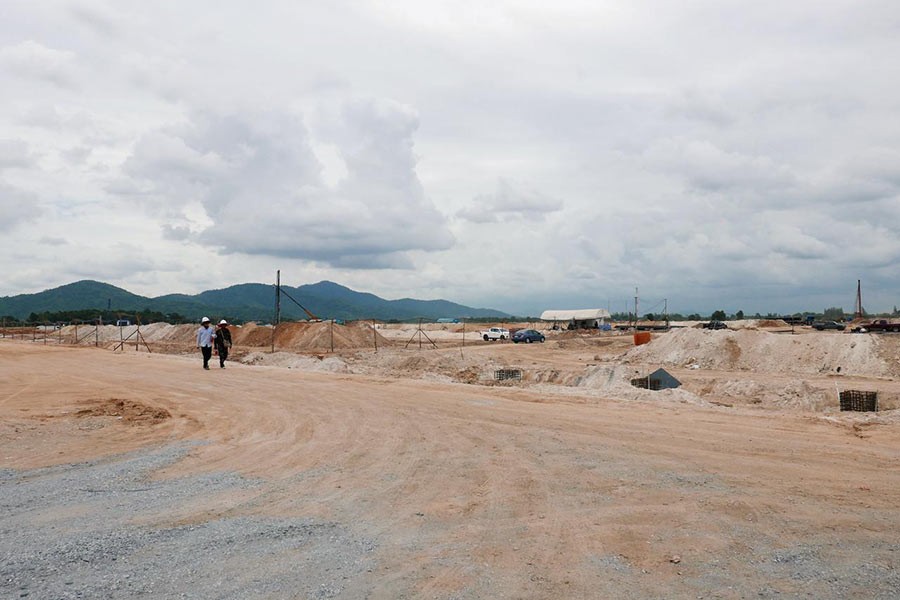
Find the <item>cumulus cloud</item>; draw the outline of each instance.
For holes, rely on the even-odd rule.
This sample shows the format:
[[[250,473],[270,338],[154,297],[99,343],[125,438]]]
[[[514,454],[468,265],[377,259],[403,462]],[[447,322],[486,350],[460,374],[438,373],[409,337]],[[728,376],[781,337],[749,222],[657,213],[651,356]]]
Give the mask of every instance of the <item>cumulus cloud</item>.
[[[428,200],[416,173],[412,139],[418,124],[413,112],[395,103],[368,101],[346,104],[332,128],[332,139],[348,172],[334,187],[324,184],[321,165],[312,149],[308,131],[299,116],[288,112],[230,115],[195,113],[187,125],[147,134],[138,141],[122,168],[123,178],[110,183],[106,190],[118,194],[144,197],[143,204],[152,210],[171,209],[199,200],[210,220],[196,240],[227,253],[259,254],[304,259],[346,268],[403,268],[411,266],[408,252],[444,250],[454,243],[443,214]],[[166,238],[184,234],[184,229],[168,228]]]
[[[80,165],[86,162],[92,151],[92,147],[82,146],[77,146],[60,150],[60,156],[67,162],[73,165]]]
[[[687,89],[670,101],[666,109],[667,117],[678,117],[720,128],[726,127],[735,124],[739,117],[721,96],[705,93],[695,89]]]
[[[72,87],[75,82],[72,70],[76,55],[71,51],[54,49],[32,40],[27,40],[15,45],[0,48],[0,66],[21,77],[31,79],[42,80],[63,87]]]
[[[643,158],[648,167],[662,170],[683,179],[690,188],[703,192],[745,192],[757,194],[789,190],[797,183],[796,177],[788,167],[767,156],[749,155],[741,152],[724,150],[709,140],[668,139],[657,140],[643,154]]]
[[[457,212],[457,216],[461,219],[475,223],[495,223],[516,220],[542,220],[549,214],[563,210],[563,202],[534,191],[524,191],[517,189],[506,180],[501,179],[498,183],[497,189],[494,193],[477,195],[470,205]]]
[[[68,11],[72,16],[74,21],[82,25],[95,34],[104,38],[113,38],[118,37],[119,32],[116,22],[110,16],[113,7],[103,5],[102,9],[83,5],[74,5],[68,7]]]
[[[68,256],[63,261],[68,272],[79,278],[115,280],[123,279],[142,273],[182,269],[183,265],[177,264],[172,261],[161,261],[148,254],[144,248],[128,242],[118,242],[108,247],[94,246],[88,246],[80,248],[78,256]]]
[[[187,241],[191,236],[191,231],[189,227],[184,225],[175,225],[166,223],[161,226],[163,238],[167,240],[178,241]]]
[[[29,151],[28,145],[24,141],[16,139],[0,139],[0,169],[15,167],[28,167],[33,164],[34,158]]]
[[[34,220],[41,213],[36,205],[36,195],[17,188],[0,181],[0,231],[10,231],[23,222]]]
[[[42,236],[37,242],[44,245],[53,246],[60,246],[67,245],[68,241],[65,239],[60,237],[46,236]]]
[[[407,2],[386,10],[383,3],[268,3],[251,12],[226,3],[122,3],[96,0],[63,6],[36,2],[6,3],[0,35],[0,165],[6,197],[0,203],[9,244],[26,257],[7,260],[7,270],[39,275],[53,265],[71,276],[62,254],[94,259],[83,243],[96,241],[98,254],[135,239],[150,256],[178,256],[207,268],[157,277],[150,270],[124,276],[163,293],[208,279],[218,285],[256,279],[274,262],[294,272],[399,295],[441,294],[473,304],[536,312],[533,297],[552,305],[580,301],[602,306],[633,294],[669,296],[671,309],[805,310],[811,308],[805,291],[833,286],[837,303],[846,281],[872,280],[871,307],[891,307],[898,292],[895,267],[900,251],[900,125],[898,105],[896,8],[890,1],[755,3],[738,6],[705,1],[683,6],[658,1],[529,3],[499,0],[475,16],[452,3]],[[41,208],[41,235],[65,237],[68,246],[47,245],[22,224],[36,216]],[[93,234],[98,209],[118,224]],[[497,224],[514,225],[516,236],[485,235]],[[505,277],[472,277],[486,263]],[[3,280],[7,291],[30,280]]]
[[[771,225],[766,234],[769,244],[770,251],[787,258],[806,260],[827,258],[829,254],[829,245],[821,240],[791,223],[778,222]]]

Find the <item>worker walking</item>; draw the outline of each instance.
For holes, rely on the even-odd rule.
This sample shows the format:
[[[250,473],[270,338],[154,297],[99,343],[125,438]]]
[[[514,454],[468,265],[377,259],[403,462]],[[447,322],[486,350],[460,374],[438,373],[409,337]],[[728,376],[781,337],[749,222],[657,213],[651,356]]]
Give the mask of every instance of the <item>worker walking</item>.
[[[220,368],[225,368],[225,361],[228,357],[229,351],[232,346],[232,337],[226,320],[222,319],[219,323],[215,337],[215,344],[220,364]]]
[[[213,344],[216,337],[215,330],[210,327],[210,319],[204,316],[201,320],[201,325],[197,332],[197,345],[201,350],[203,361],[203,368],[209,371],[209,361],[212,355]]]

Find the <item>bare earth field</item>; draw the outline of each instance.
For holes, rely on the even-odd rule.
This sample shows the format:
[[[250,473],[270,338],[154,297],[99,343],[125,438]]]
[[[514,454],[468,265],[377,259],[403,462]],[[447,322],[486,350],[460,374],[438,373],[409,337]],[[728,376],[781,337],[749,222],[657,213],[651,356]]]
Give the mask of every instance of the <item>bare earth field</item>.
[[[735,331],[680,330],[654,336],[652,343],[634,348],[630,337],[549,332],[546,344],[471,343],[446,327],[431,332],[439,347],[404,345],[417,330],[360,330],[367,340],[378,332],[380,348],[340,348],[335,352],[266,352],[264,331],[257,346],[238,346],[228,369],[203,371],[187,336],[171,329],[147,350],[78,347],[0,338],[0,596],[44,598],[699,598],[897,598],[900,594],[900,343],[897,337],[822,333],[793,335],[749,327]],[[836,394],[843,389],[878,391],[881,413],[840,413]],[[657,392],[638,390],[627,382],[662,366],[682,381],[682,388]],[[521,369],[522,381],[497,382],[492,375],[497,368]],[[295,330],[292,339],[314,339],[321,349],[324,331]]]

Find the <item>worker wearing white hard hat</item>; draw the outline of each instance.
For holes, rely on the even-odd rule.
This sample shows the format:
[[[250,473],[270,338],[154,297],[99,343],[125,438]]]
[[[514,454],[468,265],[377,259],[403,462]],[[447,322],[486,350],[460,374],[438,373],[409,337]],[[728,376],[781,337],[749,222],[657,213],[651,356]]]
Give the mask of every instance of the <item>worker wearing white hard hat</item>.
[[[201,325],[197,332],[197,345],[201,350],[203,358],[203,368],[209,371],[209,361],[212,355],[213,344],[216,337],[215,330],[210,327],[210,319],[204,316],[201,320]]]

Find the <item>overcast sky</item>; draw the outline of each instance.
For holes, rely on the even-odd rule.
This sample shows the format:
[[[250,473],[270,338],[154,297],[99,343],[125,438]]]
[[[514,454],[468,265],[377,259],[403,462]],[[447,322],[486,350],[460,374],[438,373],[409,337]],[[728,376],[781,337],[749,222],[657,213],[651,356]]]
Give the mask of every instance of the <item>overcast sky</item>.
[[[720,0],[448,1],[182,2],[3,0],[0,14],[0,296],[35,292],[83,279],[98,279],[144,295],[197,292],[244,282],[274,282],[276,268],[290,286],[329,280],[386,297],[439,298],[526,315],[551,307],[627,309],[638,287],[642,312],[661,311],[664,298],[671,312],[782,312],[838,306],[853,311],[857,278],[862,280],[864,308],[879,312],[900,304],[900,4],[895,0]]]

